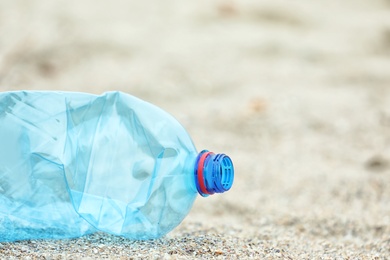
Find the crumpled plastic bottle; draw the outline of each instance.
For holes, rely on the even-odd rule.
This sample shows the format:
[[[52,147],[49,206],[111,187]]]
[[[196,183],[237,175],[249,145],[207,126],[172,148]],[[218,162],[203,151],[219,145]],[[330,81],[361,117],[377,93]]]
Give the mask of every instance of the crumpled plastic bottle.
[[[189,212],[198,193],[204,196],[229,190],[233,184],[234,171],[231,159],[225,155],[203,151],[198,154],[187,132],[172,116],[153,105],[127,94],[119,92],[108,92],[100,96],[91,94],[71,92],[31,91],[0,92],[0,241],[11,241],[31,239],[56,239],[77,237],[98,231],[102,231],[132,239],[151,239],[161,237],[177,226]]]

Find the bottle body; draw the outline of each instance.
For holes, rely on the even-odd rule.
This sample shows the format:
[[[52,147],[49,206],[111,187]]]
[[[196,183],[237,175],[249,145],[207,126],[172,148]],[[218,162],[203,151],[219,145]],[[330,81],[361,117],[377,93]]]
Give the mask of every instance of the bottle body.
[[[196,150],[189,136],[177,121],[159,108],[133,97],[119,92],[109,92],[100,96],[78,93],[54,92],[10,92],[0,94],[0,241],[8,241],[28,239],[76,237],[99,230],[133,239],[147,239],[160,237],[176,227],[188,213],[197,194],[193,179],[193,171],[196,155]]]

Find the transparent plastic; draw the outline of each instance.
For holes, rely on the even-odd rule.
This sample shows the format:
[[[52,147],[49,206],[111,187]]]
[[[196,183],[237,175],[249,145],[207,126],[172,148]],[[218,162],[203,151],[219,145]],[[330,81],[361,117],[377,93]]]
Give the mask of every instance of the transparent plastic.
[[[99,96],[90,94],[70,92],[42,92],[19,91],[0,93],[0,241],[11,241],[31,239],[56,239],[77,237],[98,231],[102,231],[132,239],[151,239],[160,237],[175,228],[189,212],[197,195],[198,180],[193,173],[199,169],[196,149],[184,128],[171,116],[157,107],[127,94],[119,92],[109,92]]]

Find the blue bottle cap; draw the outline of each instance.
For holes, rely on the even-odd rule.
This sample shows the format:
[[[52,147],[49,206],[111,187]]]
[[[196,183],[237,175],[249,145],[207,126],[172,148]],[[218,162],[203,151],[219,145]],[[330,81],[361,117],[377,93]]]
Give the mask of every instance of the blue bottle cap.
[[[222,193],[229,190],[232,186],[234,178],[234,170],[232,161],[227,155],[223,154],[215,154],[206,150],[202,150],[197,157],[195,165],[195,181],[197,189],[200,195],[206,197],[215,193]]]

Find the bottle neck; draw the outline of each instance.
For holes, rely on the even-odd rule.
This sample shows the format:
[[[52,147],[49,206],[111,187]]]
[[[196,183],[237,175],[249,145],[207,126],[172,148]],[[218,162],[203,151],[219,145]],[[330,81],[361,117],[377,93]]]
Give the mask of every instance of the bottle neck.
[[[196,187],[200,195],[204,197],[217,193],[222,193],[228,191],[232,186],[234,178],[234,169],[232,161],[227,155],[223,154],[215,154],[206,150],[201,151],[196,158],[195,169],[194,168],[195,175],[195,179]]]

